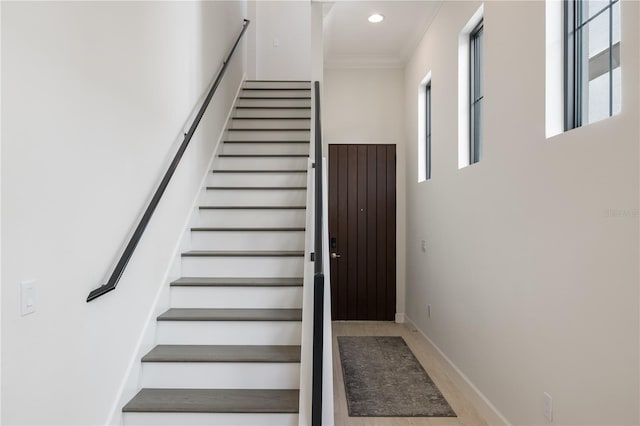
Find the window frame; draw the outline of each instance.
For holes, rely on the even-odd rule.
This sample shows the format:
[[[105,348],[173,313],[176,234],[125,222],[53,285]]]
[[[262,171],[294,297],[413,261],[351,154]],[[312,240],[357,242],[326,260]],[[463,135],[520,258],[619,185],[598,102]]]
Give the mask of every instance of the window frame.
[[[469,34],[469,165],[477,163],[481,160],[483,135],[482,134],[482,123],[483,117],[481,107],[478,111],[476,104],[482,105],[484,97],[483,92],[482,78],[483,70],[483,51],[484,19],[481,19],[479,22]]]
[[[425,180],[431,179],[431,146],[432,124],[432,92],[431,79],[425,84]]]
[[[588,24],[604,13],[609,13],[608,27],[609,39],[609,47],[592,58],[587,58],[588,61],[593,60],[606,51],[609,63],[608,67],[609,79],[609,108],[608,118],[613,116],[613,100],[614,96],[613,83],[613,70],[620,66],[620,42],[613,43],[613,12],[614,6],[620,0],[609,0],[609,3],[596,13],[586,19],[582,19],[584,11],[584,0],[563,0],[563,58],[564,74],[563,78],[564,90],[564,127],[566,131],[588,124],[588,118],[583,116],[583,111],[585,84],[583,77],[585,73],[584,66],[583,47],[584,39],[583,32]]]

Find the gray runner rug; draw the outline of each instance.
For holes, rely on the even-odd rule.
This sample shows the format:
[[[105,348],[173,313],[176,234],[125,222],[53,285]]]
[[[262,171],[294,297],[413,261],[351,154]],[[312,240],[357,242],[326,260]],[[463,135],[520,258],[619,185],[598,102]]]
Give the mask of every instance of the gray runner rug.
[[[413,354],[402,337],[396,336],[337,336],[345,386],[349,415],[353,417],[456,417],[456,415],[442,394]]]

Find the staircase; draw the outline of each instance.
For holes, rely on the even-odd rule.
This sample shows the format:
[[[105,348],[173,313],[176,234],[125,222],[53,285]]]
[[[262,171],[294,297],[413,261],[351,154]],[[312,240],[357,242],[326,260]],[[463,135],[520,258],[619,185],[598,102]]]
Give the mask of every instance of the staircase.
[[[123,407],[124,425],[297,425],[299,400],[302,284],[305,236],[307,165],[309,156],[311,88],[309,82],[246,81],[236,104],[228,133],[200,201],[198,218],[191,230],[191,250],[182,254],[182,278],[171,283],[171,308],[157,318],[157,346],[142,358],[141,391]]]

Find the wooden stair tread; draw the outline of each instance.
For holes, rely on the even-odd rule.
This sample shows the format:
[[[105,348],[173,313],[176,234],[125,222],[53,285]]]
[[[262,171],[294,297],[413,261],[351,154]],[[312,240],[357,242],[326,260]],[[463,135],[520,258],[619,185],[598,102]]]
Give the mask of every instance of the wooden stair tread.
[[[311,100],[311,97],[265,97],[245,96],[241,96],[237,99],[256,100]],[[248,90],[252,90],[250,89],[245,89]]]
[[[231,117],[232,120],[309,120],[312,118],[310,117],[290,117],[284,116],[282,117]],[[250,90],[254,90],[256,89],[252,89]],[[294,90],[298,90],[300,89],[296,89]]]
[[[207,186],[205,190],[305,190],[308,189],[304,186]]]
[[[294,169],[272,170],[267,170],[245,169],[235,169],[237,170],[229,169],[222,170],[212,170],[212,173],[270,173],[281,173],[285,174],[292,173],[307,173],[307,169],[300,169],[302,170]]]
[[[272,80],[258,79],[255,79],[251,80],[245,80],[245,82],[249,82],[254,83],[258,82],[267,83],[311,83],[311,81],[309,80],[276,80],[278,79]]]
[[[263,90],[267,91],[269,90],[273,91],[288,90],[306,90],[310,92],[311,88],[287,88],[283,87],[279,88],[269,88],[263,87],[251,88],[243,87],[242,90]]]
[[[252,140],[225,140],[224,143],[239,144],[246,144],[250,143],[261,144],[283,144],[281,143],[288,144],[308,144],[311,142],[308,140],[276,140],[272,141],[268,140],[258,140],[260,141]]]
[[[296,232],[305,231],[305,227],[275,227],[267,228],[263,227],[259,228],[255,227],[195,227],[190,230],[196,232]]]
[[[291,210],[296,209],[305,210],[307,206],[199,206],[199,209],[204,210]]]
[[[221,154],[218,156],[222,158],[241,157],[251,158],[254,157],[271,157],[275,158],[284,157],[309,157],[309,154]]]
[[[217,251],[195,250],[182,253],[182,257],[304,257],[304,251],[231,251]]]
[[[271,131],[309,131],[312,129],[308,128],[228,128],[227,131],[260,131],[264,132]]]
[[[228,286],[237,286],[241,287],[250,286],[262,287],[279,286],[287,287],[294,286],[303,286],[303,278],[245,278],[231,277],[227,278],[209,277],[183,277],[171,283],[171,286]]]
[[[310,110],[312,108],[309,106],[237,106],[234,108],[239,109],[306,109]]]
[[[191,413],[298,413],[299,390],[241,389],[155,389],[144,388],[123,408],[123,412],[168,412]]]
[[[238,345],[159,345],[154,348],[142,358],[142,362],[254,362],[277,363],[296,363],[300,362],[301,352],[300,346],[289,346],[267,345],[262,346]]]
[[[207,190],[268,190],[300,191],[307,190],[306,186],[276,186],[286,184],[300,185],[306,182],[274,182],[275,186],[246,186],[263,182],[254,182],[249,178],[271,177],[271,174],[292,174],[290,178],[301,179],[308,171],[303,169],[310,155],[295,153],[307,151],[305,146],[294,144],[309,144],[310,120],[309,112],[299,110],[311,110],[311,81],[287,81],[304,87],[277,87],[278,80],[247,80],[258,87],[243,87],[238,99],[247,100],[243,105],[234,107],[242,117],[231,117],[235,122],[228,130],[230,139],[242,139],[223,142],[233,144],[269,144],[226,147],[241,152],[255,146],[258,153],[221,154],[220,158],[244,158],[248,164],[232,161],[243,170],[230,169],[233,165],[211,173],[230,174],[249,174],[236,186],[206,186]],[[152,388],[143,388],[121,409],[125,413],[210,413],[250,414],[258,418],[270,414],[298,414],[300,391],[296,389],[215,389],[189,388],[176,381],[171,388],[158,388],[165,384],[164,378]],[[292,368],[301,361],[301,347],[293,341],[280,345],[272,345],[273,341],[257,342],[263,345],[251,345],[252,341],[240,341],[233,345],[221,345],[219,341],[209,339],[202,344],[158,344],[143,356],[141,360],[150,372],[155,368],[173,367],[178,365],[161,365],[148,363],[204,363],[200,366],[186,365],[194,368],[207,367],[206,363],[286,363],[281,367]],[[157,317],[159,324],[191,327],[201,325],[227,327],[239,322],[248,325],[272,324],[286,326],[298,326],[302,320],[302,309],[242,309],[188,308],[169,308]],[[222,246],[222,250],[193,250],[182,253],[182,257],[195,264],[200,261],[238,264],[238,268],[251,268],[253,263],[299,264],[307,253],[303,250],[225,250],[228,246]],[[171,287],[248,287],[244,292],[263,288],[270,292],[269,287],[302,287],[304,278],[183,277],[171,282]],[[195,232],[305,232],[305,227],[293,222],[274,223],[270,228],[271,221],[253,225],[250,220],[235,220],[231,222],[211,223],[212,227],[202,226],[190,228]],[[198,206],[200,210],[230,210],[226,214],[234,214],[233,210],[245,210],[254,212],[237,213],[239,216],[266,213],[259,210],[288,210],[306,210],[305,205],[248,205]],[[248,169],[258,158],[274,158],[266,165],[255,164],[261,170]],[[286,164],[288,158],[304,158],[305,164]],[[178,291],[189,295],[198,294],[198,290],[182,288]],[[299,294],[301,289],[283,289],[272,291]],[[265,138],[294,140],[261,140],[259,132],[265,132]],[[234,388],[236,382],[220,386]],[[264,169],[272,165],[283,170]],[[251,192],[237,192],[246,198]],[[270,120],[297,120],[277,123]],[[298,213],[285,215],[298,218]],[[297,384],[291,384],[288,388],[298,388]],[[246,120],[264,120],[251,123]],[[269,192],[253,194],[272,195]],[[273,132],[283,132],[279,137]],[[266,117],[250,117],[262,114]],[[226,292],[234,289],[220,289]],[[195,305],[185,302],[185,306]],[[250,368],[250,364],[240,368]],[[272,387],[281,387],[276,383]]]
[[[159,321],[302,321],[302,309],[222,309],[200,308],[171,308],[162,314],[156,319]]]

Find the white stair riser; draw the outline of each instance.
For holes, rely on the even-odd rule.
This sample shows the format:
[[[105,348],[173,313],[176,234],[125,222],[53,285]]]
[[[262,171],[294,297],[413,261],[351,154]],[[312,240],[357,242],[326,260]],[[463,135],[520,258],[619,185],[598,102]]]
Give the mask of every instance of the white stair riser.
[[[206,190],[202,197],[201,204],[207,205],[218,206],[232,205],[237,206],[278,206],[283,205],[287,206],[296,205],[304,205],[306,201],[306,190],[291,189],[279,190],[281,189],[265,190],[235,190],[225,189],[223,190]]]
[[[304,187],[307,183],[307,173],[221,173],[213,171],[207,179],[207,186],[251,186],[272,187],[289,186]]]
[[[300,363],[244,363],[222,362],[193,363],[181,362],[159,362],[157,363],[143,363],[142,372],[142,388],[149,388],[226,389],[294,389],[299,387]]]
[[[299,169],[307,169],[308,157],[217,157],[214,163],[214,169],[249,170],[276,170]]]
[[[273,142],[243,142],[241,143],[224,143],[222,147],[222,154],[261,154],[280,155],[309,155],[310,151],[310,143],[306,142],[287,142],[283,143]]]
[[[301,117],[310,118],[310,109],[306,108],[296,109],[279,109],[281,108],[273,109],[268,108],[264,109],[262,108],[252,109],[243,108],[235,110],[234,117],[284,117],[282,118],[291,117]]]
[[[236,106],[245,107],[311,107],[311,101],[307,99],[239,99]]]
[[[269,278],[276,277],[280,278],[285,277],[295,278],[303,275],[303,257],[228,257],[224,256],[214,257],[196,256],[198,257],[182,257],[182,275],[190,277],[226,277]]]
[[[310,147],[311,107],[311,89],[311,83],[283,82],[247,82],[239,96],[252,99],[239,99],[236,105],[252,109],[235,109],[234,116],[248,118],[231,120],[224,139],[233,143],[224,143],[220,153],[230,155],[309,155]],[[191,389],[296,389],[300,386],[300,363],[240,362],[143,362],[140,374],[140,386],[144,388]],[[301,345],[302,321],[157,321],[156,344],[187,345]],[[170,303],[172,308],[203,309],[301,309],[303,290],[301,286],[246,286],[176,286],[170,288]],[[291,278],[303,276],[305,259],[301,256],[246,257],[229,256],[186,256],[181,259],[182,276],[203,277]],[[184,426],[224,425],[229,426],[298,426],[298,414],[279,413],[123,413],[123,425]],[[305,231],[250,231],[191,231],[191,249],[207,251],[282,250],[304,250]],[[195,219],[198,227],[304,227],[306,210],[201,210]],[[223,189],[202,191],[200,205],[237,206],[300,206],[306,203],[306,189],[262,190]],[[212,187],[306,187],[307,173],[259,173],[210,173],[205,184]],[[309,157],[224,157],[215,159],[214,169],[249,170],[307,170]],[[261,88],[293,88],[297,90],[255,90]],[[291,119],[287,117],[300,117],[305,119]]]
[[[273,98],[307,98],[311,97],[311,91],[303,89],[290,90],[261,90],[257,89],[243,88],[240,97],[250,97]]]
[[[213,425],[236,426],[298,426],[298,414],[276,413],[262,413],[258,414],[232,413],[124,413],[124,426],[209,426]]]
[[[287,119],[283,118],[281,119],[235,119],[231,121],[230,128],[246,129],[247,128],[256,128],[260,129],[269,128],[273,129],[292,128],[300,128],[307,129],[311,127],[310,119]]]
[[[296,321],[172,321],[158,321],[156,338],[158,344],[205,345],[301,345],[301,322]]]
[[[194,287],[171,287],[171,307],[176,308],[247,309],[297,309],[302,307],[302,286],[280,287]]]
[[[310,141],[310,130],[293,130],[289,131],[275,130],[259,131],[261,130],[238,130],[234,131],[229,131],[225,140],[234,141]]]
[[[235,250],[242,250],[246,251],[255,250],[275,251],[278,250],[304,250],[304,231],[191,231],[191,250],[208,250],[212,251]]]
[[[283,209],[265,210],[213,210],[205,209],[200,211],[196,226],[203,227],[241,227],[245,226],[264,227],[305,227],[306,210],[302,209],[288,210]]]
[[[243,85],[243,89],[260,88],[284,88],[311,89],[311,82],[283,81],[246,81]]]

